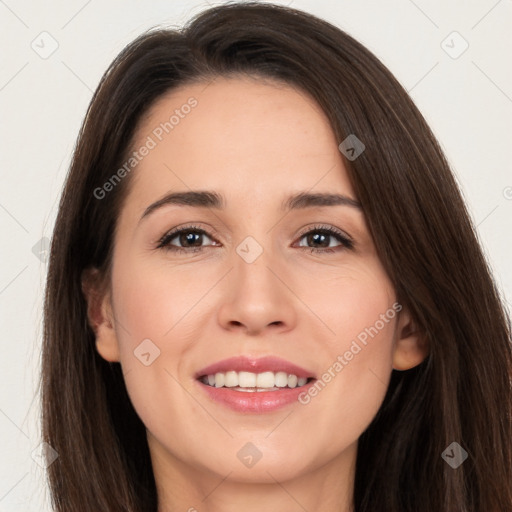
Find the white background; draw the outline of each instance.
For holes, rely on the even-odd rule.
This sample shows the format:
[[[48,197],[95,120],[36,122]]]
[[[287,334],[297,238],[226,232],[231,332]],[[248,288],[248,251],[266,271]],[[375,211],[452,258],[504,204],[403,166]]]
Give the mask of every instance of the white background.
[[[44,259],[31,250],[44,236],[50,239],[61,187],[68,167],[75,140],[93,90],[110,62],[125,45],[150,26],[178,26],[209,4],[196,1],[122,1],[77,0],[40,2],[17,0],[0,0],[0,174],[0,225],[2,244],[0,255],[0,306],[2,339],[0,357],[0,512],[48,510],[43,470],[30,456],[39,443],[37,382],[40,352],[42,298],[46,271]],[[436,134],[457,176],[499,286],[509,301],[512,297],[511,239],[512,227],[512,51],[512,0],[480,0],[476,1],[376,0],[287,0],[282,3],[311,12],[339,26],[367,46],[384,62],[409,92]],[[457,58],[450,57],[441,44],[455,30],[469,43],[468,49]],[[46,30],[58,44],[57,50],[44,60],[30,45],[49,48],[52,40],[39,35]],[[444,44],[460,50],[461,41],[451,35]]]

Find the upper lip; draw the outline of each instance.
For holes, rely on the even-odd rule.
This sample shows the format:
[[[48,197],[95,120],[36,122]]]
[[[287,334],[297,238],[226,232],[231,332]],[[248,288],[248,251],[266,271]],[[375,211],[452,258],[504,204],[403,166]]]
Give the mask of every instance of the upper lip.
[[[259,358],[253,358],[246,356],[237,356],[219,361],[208,366],[200,370],[196,373],[196,378],[217,373],[224,373],[228,371],[245,371],[255,373],[262,373],[268,371],[277,372],[281,371],[301,377],[306,378],[314,378],[314,373],[284,359],[272,356],[268,356]]]

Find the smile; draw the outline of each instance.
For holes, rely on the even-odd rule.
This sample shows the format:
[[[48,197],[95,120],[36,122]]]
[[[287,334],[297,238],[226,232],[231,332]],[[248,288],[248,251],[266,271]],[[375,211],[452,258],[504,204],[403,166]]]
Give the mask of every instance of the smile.
[[[294,374],[289,374],[282,371],[276,373],[269,371],[260,373],[228,371],[226,372],[220,372],[213,374],[205,375],[200,378],[201,382],[212,387],[219,388],[225,387],[244,392],[252,392],[277,391],[282,388],[291,388],[302,387],[308,382],[308,378],[302,377],[298,377]]]
[[[254,412],[259,413],[276,410],[298,401],[298,395],[302,392],[316,380],[311,372],[288,361],[274,357],[267,357],[256,359],[239,356],[218,362],[203,369],[196,373],[196,379],[201,388],[211,400],[238,412]]]

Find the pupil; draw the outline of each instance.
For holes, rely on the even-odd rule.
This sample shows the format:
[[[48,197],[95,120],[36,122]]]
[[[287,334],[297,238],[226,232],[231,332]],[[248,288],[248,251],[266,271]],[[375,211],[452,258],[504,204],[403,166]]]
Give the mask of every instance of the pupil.
[[[198,237],[202,236],[198,233],[194,233],[190,232],[185,235],[182,235],[182,240],[180,240],[180,242],[183,246],[183,237],[185,239],[186,243],[195,241],[194,240],[194,237]]]
[[[310,236],[315,242],[315,244],[318,240],[318,237],[323,237],[323,242],[322,246],[325,246],[325,241],[327,237],[326,235],[322,234],[316,234],[314,235],[310,235]]]

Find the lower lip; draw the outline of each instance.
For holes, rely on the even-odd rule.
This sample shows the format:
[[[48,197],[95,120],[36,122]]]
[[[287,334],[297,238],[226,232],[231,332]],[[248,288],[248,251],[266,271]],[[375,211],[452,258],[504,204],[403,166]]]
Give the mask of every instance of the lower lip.
[[[261,392],[244,392],[224,387],[218,388],[210,386],[198,381],[198,383],[211,399],[228,407],[234,411],[248,413],[260,413],[274,411],[282,408],[290,404],[298,401],[298,397],[302,392],[307,392],[310,386],[314,384],[315,378],[305,385],[294,388],[284,388],[275,391]]]

